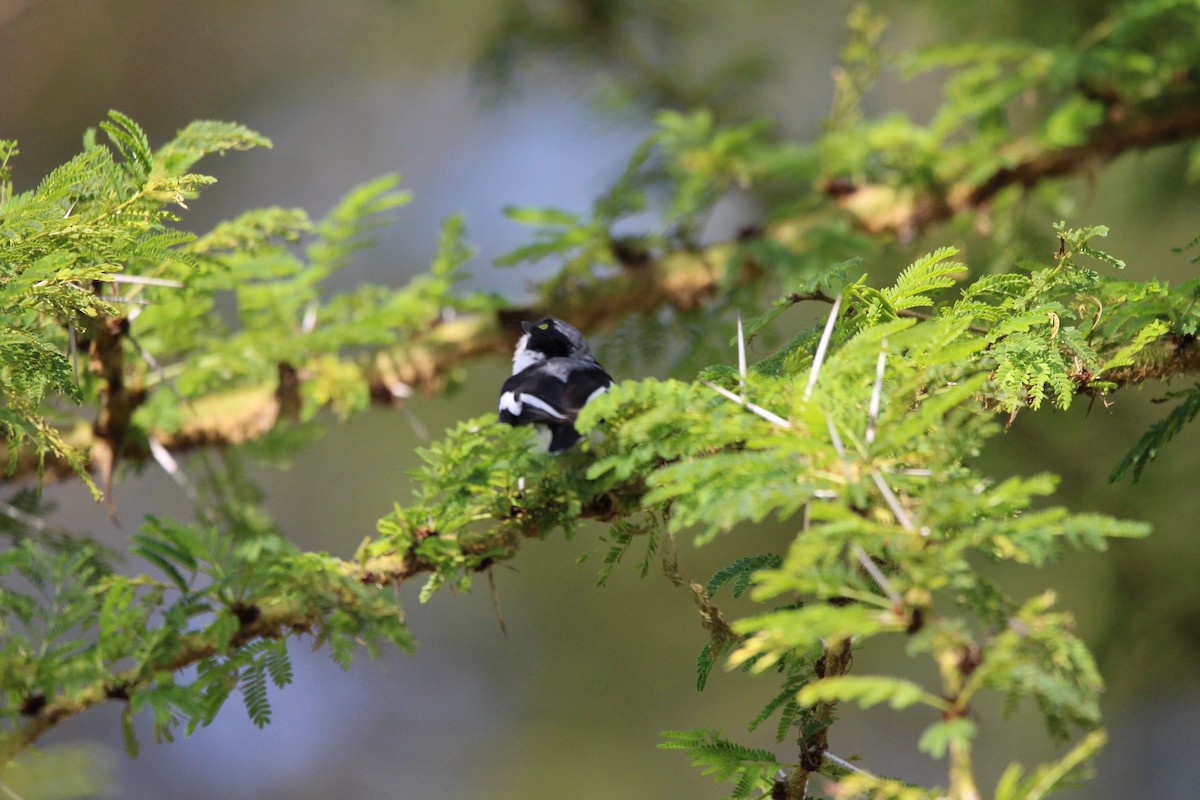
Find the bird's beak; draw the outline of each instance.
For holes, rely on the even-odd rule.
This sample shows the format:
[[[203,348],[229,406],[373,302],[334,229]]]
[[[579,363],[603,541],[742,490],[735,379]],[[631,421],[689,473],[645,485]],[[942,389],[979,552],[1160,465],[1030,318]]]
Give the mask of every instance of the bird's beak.
[[[536,325],[532,322],[528,321],[523,321],[520,323],[522,329],[525,334],[530,334]]]

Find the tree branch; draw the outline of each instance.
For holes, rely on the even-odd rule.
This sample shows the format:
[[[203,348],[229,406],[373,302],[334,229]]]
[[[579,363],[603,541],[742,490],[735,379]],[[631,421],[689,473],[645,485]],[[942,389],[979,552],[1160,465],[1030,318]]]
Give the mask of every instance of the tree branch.
[[[823,190],[853,216],[860,227],[873,234],[892,234],[903,240],[908,240],[940,223],[967,212],[984,209],[997,194],[1010,187],[1029,189],[1046,180],[1078,174],[1127,153],[1176,143],[1200,136],[1200,91],[1189,89],[1137,108],[1110,107],[1108,119],[1093,129],[1085,142],[1070,147],[1030,149],[1028,141],[1013,146],[1011,162],[978,181],[908,191],[881,184],[855,184],[840,180],[827,181]]]
[[[303,606],[291,601],[273,604],[265,597],[237,612],[240,627],[224,647],[215,633],[205,629],[181,636],[176,645],[157,657],[60,698],[29,697],[21,710],[26,720],[0,738],[0,767],[59,724],[89,709],[114,700],[127,701],[134,692],[151,685],[161,673],[174,673],[207,659],[226,654],[261,639],[278,639],[319,630],[330,610]],[[382,588],[400,585],[413,577],[439,569],[439,563],[419,556],[416,542],[408,551],[373,557],[360,562],[338,560],[333,571],[360,584]],[[511,515],[500,521],[489,535],[462,546],[462,554],[479,556],[487,552],[488,556],[474,571],[488,570],[493,563],[514,557],[525,539],[541,537],[545,530],[536,511],[516,508]],[[644,488],[637,481],[616,490],[596,497],[582,507],[578,518],[606,520],[637,506]],[[342,587],[337,593],[349,608],[360,605],[360,601]]]
[[[5,764],[58,724],[84,711],[112,700],[127,700],[131,691],[150,684],[159,672],[175,672],[204,659],[214,657],[222,651],[213,637],[201,631],[183,637],[172,652],[152,663],[135,666],[118,673],[112,678],[81,689],[70,697],[47,701],[43,698],[28,698],[23,713],[27,720],[0,739],[0,766]],[[245,620],[229,644],[229,649],[235,649],[257,639],[278,639],[292,632],[308,631],[320,620],[316,611],[304,612],[293,606],[283,605],[272,609],[261,610],[251,619]]]
[[[479,357],[510,353],[520,334],[519,321],[554,314],[587,331],[602,327],[633,314],[650,314],[662,308],[693,309],[712,299],[722,279],[734,245],[724,243],[699,253],[677,253],[629,267],[569,296],[547,298],[530,307],[507,307],[491,314],[473,314],[433,322],[428,329],[396,348],[378,351],[364,370],[372,404],[397,407],[412,393],[432,393],[441,389],[454,369]],[[302,366],[281,365],[278,384],[243,387],[192,401],[190,417],[175,431],[144,431],[171,452],[184,452],[202,447],[238,444],[261,437],[281,421],[295,417],[296,381],[304,381]],[[123,428],[120,437],[110,436],[111,425],[79,426],[64,437],[77,451],[90,452],[92,468],[106,476],[116,459],[138,464],[151,456],[144,439]],[[41,456],[30,448],[18,453],[13,470],[0,481],[28,480],[43,469],[47,480],[74,476],[67,460]],[[750,280],[754,271],[744,269],[737,279]],[[0,442],[0,461],[9,458],[5,446]],[[109,452],[119,437],[120,450]],[[107,420],[107,402],[99,412]]]
[[[697,252],[677,252],[629,263],[623,270],[577,292],[556,292],[530,307],[517,307],[434,322],[427,330],[394,350],[378,352],[366,371],[369,392],[374,404],[395,407],[413,392],[437,392],[454,369],[475,358],[509,352],[518,335],[517,321],[552,313],[589,332],[634,313],[649,314],[665,306],[681,309],[697,308],[714,297],[738,244],[728,241]],[[1086,142],[1066,148],[1035,150],[974,183],[916,193],[876,184],[852,185],[831,181],[824,190],[868,232],[910,237],[954,216],[985,208],[998,193],[1010,187],[1030,188],[1043,181],[1074,174],[1123,154],[1200,137],[1200,93],[1181,93],[1138,109],[1111,112],[1108,120],[1095,128]],[[235,444],[261,437],[282,420],[294,417],[295,384],[286,393],[277,386],[246,387],[195,401],[196,413],[175,431],[146,431],[170,451],[181,452],[205,446]],[[144,462],[150,454],[143,441],[104,422],[105,408],[95,425],[79,427],[65,438],[76,450],[89,452],[93,469],[105,477],[115,461]],[[1135,365],[1113,371],[1103,377],[1119,386],[1200,371],[1200,356],[1193,341],[1163,340]],[[74,475],[68,462],[26,450],[17,454],[14,469],[3,481],[26,480],[43,469],[50,480]],[[739,283],[755,280],[761,272],[747,259],[734,277]],[[767,238],[792,238],[778,229],[768,228],[753,235]],[[0,459],[10,457],[0,444]],[[291,378],[304,380],[301,369]]]

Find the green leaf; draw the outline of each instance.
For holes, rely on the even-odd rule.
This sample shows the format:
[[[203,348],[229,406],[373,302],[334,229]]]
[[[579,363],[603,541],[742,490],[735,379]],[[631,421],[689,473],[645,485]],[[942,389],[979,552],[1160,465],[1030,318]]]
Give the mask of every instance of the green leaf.
[[[955,717],[948,720],[936,723],[925,729],[918,743],[918,749],[937,759],[943,758],[951,747],[956,747],[963,750],[968,750],[976,733],[976,726],[974,722],[964,717]]]
[[[883,676],[832,676],[810,683],[800,690],[796,700],[803,705],[812,705],[819,702],[836,702],[840,701],[855,702],[864,709],[885,702],[894,709],[903,709],[919,703],[946,713],[951,706],[943,699],[924,690],[920,685],[908,680]]]
[[[1070,788],[1061,786],[1104,746],[1107,741],[1107,733],[1102,729],[1092,732],[1058,760],[1042,765],[1027,779],[1022,781],[1023,768],[1015,763],[1009,765],[999,781],[994,796],[998,800],[1040,800],[1059,788]]]
[[[102,122],[100,126],[104,131],[140,181],[145,181],[150,174],[152,157],[149,142],[143,130],[131,119],[118,111],[110,110],[108,114],[109,121]]]
[[[204,156],[215,153],[222,153],[229,150],[246,150],[256,147],[272,147],[271,140],[242,125],[218,121],[204,120],[191,122],[155,154],[155,164],[157,171],[165,175],[175,176],[182,175]]]
[[[892,309],[901,310],[916,307],[933,305],[933,301],[926,293],[951,287],[966,271],[962,263],[946,261],[951,257],[958,254],[958,249],[951,247],[942,247],[920,258],[902,271],[894,286],[882,291],[882,295]]]
[[[552,208],[539,208],[508,206],[502,209],[502,213],[508,218],[521,224],[535,226],[558,226],[571,227],[580,224],[582,218],[578,215]]]
[[[1141,328],[1130,343],[1120,349],[1104,363],[1103,370],[1105,371],[1133,364],[1136,356],[1148,345],[1169,332],[1169,326],[1165,321],[1155,320]]]
[[[774,754],[767,750],[747,747],[723,738],[718,730],[708,729],[696,729],[687,731],[665,731],[659,734],[664,740],[657,747],[668,750],[680,750],[686,753],[694,766],[700,767],[703,775],[711,775],[717,783],[733,779],[739,782],[746,781],[746,774],[753,775],[749,785],[756,786],[765,784],[769,773],[778,765]]]
[[[1192,389],[1172,395],[1183,399],[1161,420],[1151,426],[1111,472],[1108,479],[1111,484],[1129,475],[1136,483],[1143,471],[1157,456],[1162,447],[1182,431],[1184,427],[1192,422],[1200,411],[1200,384],[1196,384]]]

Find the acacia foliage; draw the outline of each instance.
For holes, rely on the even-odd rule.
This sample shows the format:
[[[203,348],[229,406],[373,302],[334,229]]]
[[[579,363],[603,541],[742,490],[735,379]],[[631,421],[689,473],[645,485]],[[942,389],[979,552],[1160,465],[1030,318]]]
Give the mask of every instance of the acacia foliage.
[[[1197,325],[1196,285],[1117,279],[1124,262],[1102,250],[1104,226],[1060,223],[1024,237],[1024,187],[1117,152],[1166,140],[1130,137],[1126,119],[1177,137],[1197,77],[1183,70],[1200,36],[1149,37],[1159,24],[1195,33],[1200,15],[1190,2],[1118,5],[1108,23],[1070,48],[1026,45],[938,48],[908,60],[910,69],[951,68],[946,103],[928,126],[897,117],[865,120],[857,103],[876,72],[880,21],[857,8],[830,133],[809,144],[776,140],[765,123],[724,125],[710,111],[666,111],[612,188],[585,213],[514,207],[510,216],[537,229],[504,263],[553,258],[562,268],[538,290],[543,309],[592,307],[619,316],[604,299],[645,273],[663,297],[730,321],[711,335],[729,341],[734,311],[746,311],[751,336],[773,331],[787,342],[746,371],[721,362],[679,379],[624,382],[586,408],[579,426],[605,435],[569,455],[572,469],[530,451],[527,431],[500,426],[493,415],[463,422],[422,452],[413,490],[348,559],[300,551],[262,510],[242,467],[246,457],[277,461],[311,441],[324,408],[341,418],[363,408],[381,385],[392,400],[456,362],[441,352],[474,353],[508,307],[503,299],[455,291],[468,252],[459,220],[447,222],[435,264],[407,286],[329,293],[324,280],[347,265],[381,215],[408,200],[390,177],[357,188],[322,222],[294,209],[255,209],[200,236],[176,230],[177,214],[210,179],[188,171],[206,154],[268,144],[261,135],[229,123],[196,122],[156,151],[133,121],[115,111],[76,157],[29,192],[14,194],[7,170],[17,145],[0,146],[0,321],[4,435],[11,467],[59,459],[100,493],[127,462],[152,456],[196,496],[196,520],[144,519],[128,553],[153,570],[133,575],[112,568],[116,555],[76,534],[48,529],[35,494],[14,495],[5,506],[0,667],[5,760],[27,748],[48,728],[103,702],[123,702],[129,750],[135,751],[132,717],[149,712],[161,737],[209,723],[238,688],[256,725],[270,721],[267,686],[291,680],[284,639],[311,634],[347,667],[357,645],[409,647],[411,639],[389,585],[427,574],[423,601],[447,584],[461,588],[528,538],[575,532],[586,517],[609,524],[602,579],[636,547],[693,595],[705,633],[695,676],[700,688],[716,664],[739,665],[779,684],[767,706],[746,711],[749,727],[774,724],[778,750],[750,748],[715,730],[673,731],[665,739],[743,798],[764,791],[799,799],[819,772],[842,796],[913,797],[932,794],[834,759],[826,739],[838,703],[922,709],[927,724],[918,748],[947,762],[947,792],[974,798],[972,701],[986,691],[1036,705],[1052,734],[1083,737],[1059,762],[1005,772],[996,797],[1040,798],[1068,777],[1103,743],[1097,700],[1103,681],[1052,591],[1021,599],[979,572],[981,560],[1040,566],[1074,548],[1103,549],[1110,538],[1145,535],[1145,526],[1051,505],[1055,476],[989,477],[974,458],[1001,429],[998,415],[1071,402],[1186,368]],[[690,534],[701,544],[772,518],[796,533],[778,553],[747,553],[703,585],[686,577],[673,538]],[[890,235],[918,236],[940,219],[961,214],[996,225],[988,256],[960,260],[954,230],[910,257],[894,279],[879,277],[902,253]],[[933,664],[937,681],[849,673],[854,648],[874,637],[903,637],[910,656]],[[763,225],[731,241],[703,245],[706,221],[723,195],[757,190],[769,205]],[[1137,471],[1196,412],[1195,392],[1130,455]],[[247,395],[270,422],[205,428],[212,441],[188,435],[199,419],[237,417]],[[796,329],[789,308],[818,301],[830,322]],[[170,457],[170,442],[204,448],[193,478]],[[732,619],[721,609],[725,590],[758,603],[756,612]],[[661,222],[631,234],[629,223],[663,197]],[[1011,100],[1033,96],[1037,113],[1009,121]],[[219,297],[233,298],[236,324],[215,313]]]

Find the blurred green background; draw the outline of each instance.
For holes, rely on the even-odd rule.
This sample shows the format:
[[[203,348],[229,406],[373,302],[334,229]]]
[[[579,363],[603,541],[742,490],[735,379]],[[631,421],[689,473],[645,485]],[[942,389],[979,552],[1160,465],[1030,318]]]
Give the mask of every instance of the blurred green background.
[[[197,231],[258,205],[301,206],[319,217],[352,185],[386,172],[400,171],[416,199],[339,280],[399,283],[426,268],[442,218],[463,211],[477,247],[472,283],[520,300],[538,268],[495,269],[490,259],[527,240],[528,232],[503,219],[504,205],[549,205],[580,211],[616,176],[660,106],[712,105],[729,120],[764,114],[785,134],[814,134],[828,110],[847,2],[659,0],[655,2],[430,0],[209,0],[0,0],[0,136],[22,142],[13,177],[22,190],[78,150],[83,132],[113,107],[135,118],[158,144],[194,118],[239,121],[273,138],[275,148],[201,163],[219,182],[193,204],[182,224]],[[190,738],[123,756],[116,706],[70,721],[45,740],[45,747],[120,798],[669,798],[722,796],[680,754],[655,750],[659,730],[716,724],[741,742],[774,747],[770,731],[743,732],[772,688],[740,673],[716,675],[702,695],[694,690],[694,658],[705,640],[685,591],[674,589],[654,568],[647,580],[621,568],[606,589],[594,589],[598,560],[574,565],[579,555],[601,548],[597,526],[574,539],[534,543],[495,576],[508,634],[502,635],[485,581],[466,597],[442,593],[424,607],[407,586],[409,621],[420,643],[416,656],[393,655],[343,672],[325,656],[293,647],[297,685],[272,695],[274,722],[259,732],[235,706]],[[1057,586],[1110,681],[1104,709],[1112,738],[1079,798],[1200,798],[1200,489],[1200,432],[1185,431],[1136,484],[1108,485],[1107,472],[1163,408],[1152,402],[1170,389],[1158,385],[1116,395],[1113,405],[1022,415],[983,457],[997,475],[1051,470],[1063,475],[1060,503],[1153,522],[1150,540],[1118,543],[1103,556],[1073,556],[1044,572],[1015,571],[1001,576],[1018,596]],[[287,472],[259,470],[270,510],[300,545],[347,556],[395,501],[405,500],[414,448],[458,419],[490,411],[508,366],[498,360],[471,366],[450,398],[416,398],[405,411],[373,411],[331,431]],[[1183,280],[1195,269],[1171,249],[1196,235],[1200,192],[1183,181],[1183,152],[1175,149],[1131,156],[1074,182],[1074,223],[1110,225],[1106,249],[1129,262],[1129,278]],[[1069,41],[1101,3],[877,3],[891,21],[890,48],[986,30]],[[832,751],[845,758],[861,753],[872,771],[936,783],[945,769],[915,751],[922,718],[885,710],[844,710],[831,736]],[[189,514],[187,499],[166,475],[150,467],[116,489],[123,531],[78,488],[51,487],[58,523],[120,542],[145,512]],[[1055,750],[1027,708],[1003,723],[996,707],[979,708],[981,783],[989,787],[1009,760],[1037,763]],[[788,540],[788,530],[743,530],[698,551],[683,542],[685,566],[701,582],[731,557]],[[906,109],[920,118],[936,106],[936,84],[885,79],[866,110]],[[752,197],[724,202],[707,233],[719,238],[756,216]],[[867,650],[856,654],[856,670],[895,664],[903,653]],[[617,377],[667,373],[666,360]],[[593,339],[602,361],[613,336]],[[960,243],[948,229],[938,243]]]

